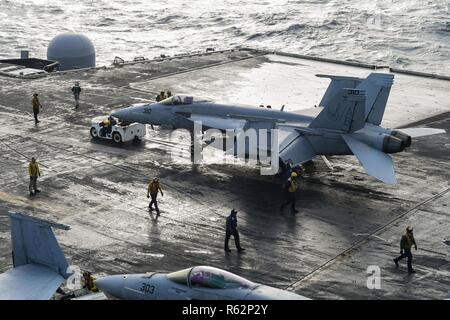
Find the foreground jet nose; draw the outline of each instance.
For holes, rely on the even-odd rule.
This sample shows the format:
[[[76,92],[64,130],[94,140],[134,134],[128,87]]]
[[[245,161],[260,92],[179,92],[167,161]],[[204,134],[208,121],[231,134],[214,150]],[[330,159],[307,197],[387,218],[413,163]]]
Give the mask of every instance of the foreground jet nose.
[[[100,278],[95,281],[95,285],[103,292],[108,296],[121,299],[122,298],[124,285],[126,278],[126,276],[122,275],[116,275],[112,276],[108,276],[101,278]]]
[[[111,114],[112,116],[122,120],[129,121],[133,121],[132,116],[132,111],[133,107],[130,107],[126,108],[119,110],[116,111]]]

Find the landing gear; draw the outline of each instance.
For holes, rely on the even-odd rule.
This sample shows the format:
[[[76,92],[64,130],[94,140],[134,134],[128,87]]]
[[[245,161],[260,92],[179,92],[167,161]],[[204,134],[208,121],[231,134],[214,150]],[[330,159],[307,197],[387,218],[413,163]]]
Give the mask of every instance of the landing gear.
[[[199,164],[202,161],[203,157],[203,151],[202,140],[198,137],[196,137],[194,132],[192,130],[190,134],[191,141],[190,145],[190,149],[191,163],[195,164]]]

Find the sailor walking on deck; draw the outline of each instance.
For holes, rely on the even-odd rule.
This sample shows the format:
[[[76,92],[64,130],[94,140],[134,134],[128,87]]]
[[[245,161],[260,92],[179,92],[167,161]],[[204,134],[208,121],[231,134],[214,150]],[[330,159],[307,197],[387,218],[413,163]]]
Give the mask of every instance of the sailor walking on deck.
[[[35,158],[33,156],[28,166],[28,170],[30,178],[29,189],[30,195],[32,196],[41,191],[37,188],[37,179],[39,175],[40,177],[40,170],[37,162]]]
[[[155,177],[149,184],[148,186],[147,193],[147,198],[151,197],[151,202],[150,200],[149,207],[150,211],[154,210],[152,206],[154,204],[157,215],[159,217],[160,213],[157,202],[157,198],[158,192],[161,192],[161,196],[163,196],[163,192],[160,185],[159,180],[159,179]]]
[[[40,107],[41,109],[42,107],[38,98],[38,94],[36,93],[34,93],[33,96],[31,103],[32,103],[33,111],[35,122],[36,124],[40,122],[38,119],[38,115],[40,111]]]
[[[237,211],[234,209],[232,209],[230,215],[227,217],[226,222],[226,231],[224,248],[225,252],[232,252],[229,248],[229,242],[231,235],[233,235],[238,252],[242,252],[246,250],[245,249],[241,247],[239,233],[237,229]]]
[[[298,189],[297,173],[296,172],[292,172],[286,183],[284,187],[286,196],[286,202],[281,205],[280,209],[283,214],[284,208],[288,205],[290,205],[292,213],[292,214],[300,212],[296,209],[296,193]]]
[[[400,246],[400,256],[394,259],[393,260],[397,268],[399,266],[398,262],[402,259],[406,257],[407,257],[408,274],[409,273],[415,273],[415,271],[412,267],[412,257],[411,248],[414,244],[415,250],[417,250],[417,246],[413,235],[413,228],[409,226],[406,229],[406,233],[401,237]]]
[[[71,90],[73,93],[75,101],[75,108],[76,110],[79,106],[79,102],[80,94],[82,89],[81,88],[78,81],[77,80]]]

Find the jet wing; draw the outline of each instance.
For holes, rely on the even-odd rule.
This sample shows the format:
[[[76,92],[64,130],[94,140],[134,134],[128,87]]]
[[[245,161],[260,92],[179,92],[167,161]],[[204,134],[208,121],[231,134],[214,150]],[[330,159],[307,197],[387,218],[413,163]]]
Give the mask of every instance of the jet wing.
[[[50,299],[62,283],[63,283],[64,279],[59,273],[45,266],[34,264],[27,264],[9,270],[6,272],[0,275],[0,300],[46,300]]]
[[[247,119],[240,118],[236,116],[224,118],[201,115],[196,115],[192,114],[188,120],[201,122],[203,126],[223,130],[229,129],[246,131],[250,129],[255,129],[257,133],[261,129],[267,130],[267,134],[274,128],[278,129],[278,137],[277,141],[280,158],[284,161],[291,159],[295,165],[304,163],[314,158],[316,155],[308,139],[303,135],[301,130],[296,128],[296,124],[277,125],[273,119],[265,119],[261,118]],[[259,141],[261,137],[257,134],[259,154],[266,154],[274,140],[270,136],[270,134],[267,135],[267,142]],[[237,147],[235,142],[233,149],[227,150],[227,154],[232,154],[237,155]],[[253,154],[253,149],[248,146],[246,141],[245,150],[244,154]]]
[[[289,291],[271,287],[264,285],[260,285],[250,291],[244,299],[245,300],[312,300],[308,298]]]
[[[299,129],[294,125],[276,125],[274,129],[278,129],[278,137],[267,135],[267,142],[261,141],[259,136],[257,136],[258,142],[258,152],[260,156],[267,154],[267,152],[277,150],[270,147],[275,141],[278,145],[279,158],[284,161],[290,159],[296,165],[304,163],[314,158],[316,155],[308,139],[303,134],[304,129]],[[247,130],[251,128],[256,129],[267,129],[269,131],[274,128],[274,124],[270,122],[255,122],[251,121],[245,126],[244,130]],[[237,147],[235,142],[233,149],[227,150],[227,154],[236,154]],[[253,154],[253,149],[249,147],[246,142],[245,148],[246,154]]]
[[[212,116],[198,115],[192,114],[189,119],[194,122],[201,122],[202,126],[221,130],[232,129],[242,129],[247,125],[247,121],[243,119],[214,117]]]
[[[272,117],[258,116],[252,116],[236,114],[228,114],[224,117],[204,115],[194,114],[190,114],[188,119],[192,121],[201,121],[203,126],[214,128],[221,130],[231,129],[235,130],[262,129],[273,129],[276,123],[285,122],[284,120]]]

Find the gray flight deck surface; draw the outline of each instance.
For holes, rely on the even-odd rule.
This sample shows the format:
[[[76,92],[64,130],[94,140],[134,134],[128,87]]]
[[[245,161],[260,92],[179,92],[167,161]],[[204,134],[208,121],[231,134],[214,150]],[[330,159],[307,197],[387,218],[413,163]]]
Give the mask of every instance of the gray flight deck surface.
[[[281,288],[285,288],[314,299],[444,299],[450,289],[450,247],[443,242],[450,239],[450,138],[449,133],[414,139],[412,147],[405,152],[393,155],[399,185],[386,185],[366,175],[354,156],[330,157],[334,170],[329,170],[319,157],[316,162],[317,171],[301,179],[297,215],[279,212],[280,203],[284,201],[279,180],[259,174],[259,169],[237,164],[216,164],[193,166],[187,161],[173,161],[170,153],[186,149],[189,141],[170,140],[169,131],[148,128],[148,134],[142,142],[118,146],[108,141],[92,141],[89,135],[90,120],[95,116],[106,115],[125,104],[153,100],[158,91],[170,88],[173,93],[189,93],[222,101],[257,105],[264,103],[278,109],[283,103],[289,111],[312,107],[319,102],[330,80],[314,77],[318,73],[364,77],[374,70],[358,67],[250,50],[237,50],[198,55],[56,74],[29,79],[0,76],[0,160],[2,172],[0,187],[0,210],[15,210],[72,226],[70,231],[54,231],[70,263],[99,275],[153,271],[172,271],[195,265],[209,265],[225,269],[254,281]],[[396,73],[383,123],[384,127],[397,127],[415,122],[420,126],[450,129],[450,81]],[[414,226],[419,251],[413,251],[416,274],[407,275],[405,259],[396,270],[391,259],[399,254],[399,240],[407,225]],[[233,207],[237,209],[240,232],[245,254],[238,255],[231,240],[232,253],[225,255],[223,249],[225,218]],[[149,178],[160,176],[164,195],[160,200],[161,216],[148,215],[146,189]],[[11,267],[9,221],[6,216],[0,216],[0,272]],[[33,198],[28,196],[27,163],[32,156],[37,156],[42,173],[39,183],[42,192]],[[378,265],[381,269],[381,290],[369,290],[366,286],[369,265]],[[43,106],[40,125],[34,126],[30,101],[33,92],[38,92]],[[74,111],[70,89],[76,79],[83,88],[80,108]]]

